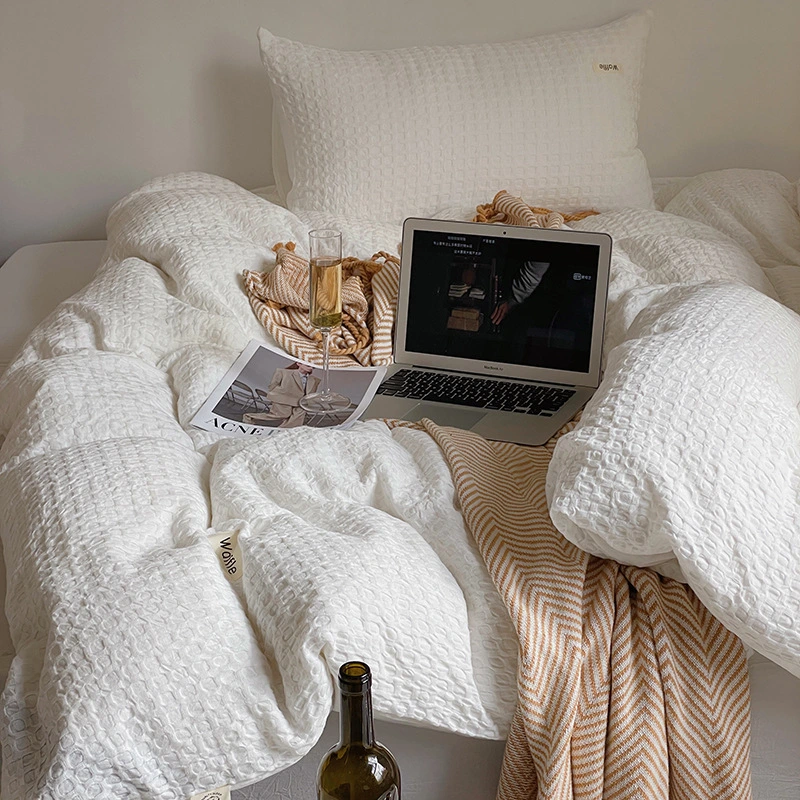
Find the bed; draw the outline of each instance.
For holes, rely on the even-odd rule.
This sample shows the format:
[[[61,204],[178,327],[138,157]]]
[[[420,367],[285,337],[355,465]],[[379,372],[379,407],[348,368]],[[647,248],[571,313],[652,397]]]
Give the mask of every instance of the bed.
[[[554,111],[520,121],[508,116],[507,144],[496,159],[486,155],[497,131],[476,121],[452,158],[462,168],[442,170],[440,153],[455,106],[475,97],[454,99],[465,57],[516,75],[526,53],[503,47],[396,52],[418,85],[430,60],[454,78],[421,84],[437,109],[436,93],[447,84],[447,108],[421,140],[418,119],[406,131],[378,131],[360,152],[376,170],[354,170],[354,148],[322,100],[358,120],[397,71],[375,54],[333,54],[261,33],[262,54],[279,107],[286,171],[274,202],[218,177],[196,173],[164,176],[125,197],[109,212],[107,248],[92,282],[64,302],[32,332],[0,381],[0,502],[8,584],[6,609],[15,650],[3,699],[3,797],[183,797],[228,784],[241,799],[309,793],[321,750],[333,743],[332,674],[355,652],[373,664],[379,735],[403,763],[406,796],[487,796],[494,788],[516,695],[517,639],[456,504],[451,476],[434,442],[422,432],[367,422],[349,431],[296,431],[253,445],[192,429],[187,422],[249,338],[267,338],[242,289],[240,272],[270,268],[277,242],[303,242],[309,229],[325,223],[343,230],[345,252],[361,257],[396,248],[403,213],[468,218],[491,191],[506,187],[538,205],[601,210],[575,226],[612,233],[615,243],[604,383],[573,434],[556,450],[547,488],[558,530],[589,552],[681,574],[713,612],[751,648],[753,784],[756,798],[795,798],[800,790],[800,655],[795,612],[798,606],[796,453],[800,244],[797,185],[773,173],[731,170],[652,184],[635,141],[636,95],[648,19],[637,14],[605,28],[532,40],[537,63],[556,70],[537,84],[537,107]],[[246,565],[244,583],[234,588],[222,575],[207,537],[236,530]],[[726,387],[735,390],[724,415],[703,401]],[[604,56],[580,60],[581,74],[553,60],[573,51]],[[335,135],[328,142],[310,113],[323,114]],[[549,147],[528,152],[533,125]],[[489,75],[483,103],[497,102],[496,82]],[[418,157],[413,170],[398,168],[409,158],[409,141]],[[551,103],[553,84],[570,107]],[[725,499],[744,496],[730,515]],[[706,432],[686,442],[676,432]]]

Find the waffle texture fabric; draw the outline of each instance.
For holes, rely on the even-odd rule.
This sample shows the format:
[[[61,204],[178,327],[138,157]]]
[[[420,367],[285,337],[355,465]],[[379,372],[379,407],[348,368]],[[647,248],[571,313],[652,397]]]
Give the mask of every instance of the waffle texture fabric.
[[[637,147],[637,119],[649,15],[644,11],[595,29],[562,33],[505,43],[419,47],[381,51],[343,52],[311,46],[275,36],[263,27],[259,31],[260,50],[275,101],[286,160],[286,171],[276,164],[276,179],[290,210],[308,209],[400,223],[407,216],[434,217],[439,209],[459,203],[472,210],[500,188],[558,210],[636,208],[653,208],[652,189],[644,156]]]
[[[800,411],[800,324],[797,274],[800,263],[800,221],[795,187],[775,174],[762,174],[756,183],[750,173],[735,170],[692,180],[666,207],[666,211],[707,220],[731,236],[724,249],[744,255],[743,244],[762,265],[783,305],[744,281],[732,283],[709,271],[711,251],[701,248],[687,261],[688,252],[655,235],[647,243],[651,254],[670,247],[676,262],[717,280],[691,284],[666,282],[646,290],[647,302],[637,289],[620,298],[630,323],[621,343],[608,354],[602,385],[583,412],[579,427],[559,441],[547,478],[552,519],[569,540],[592,554],[642,566],[673,562],[667,569],[683,576],[716,616],[751,646],[800,677]],[[616,240],[636,263],[645,263],[641,249]]]
[[[93,281],[37,327],[0,381],[0,533],[8,570],[7,613],[16,653],[2,698],[0,796],[9,800],[72,800],[77,797],[182,799],[220,785],[244,786],[301,759],[319,737],[334,702],[333,677],[343,660],[362,657],[375,669],[375,710],[381,718],[486,738],[506,737],[516,698],[517,636],[460,512],[449,468],[429,435],[370,422],[345,430],[291,429],[259,442],[229,439],[191,428],[188,422],[250,339],[266,337],[242,287],[242,270],[262,271],[275,263],[274,242],[306,242],[310,228],[335,227],[343,231],[343,251],[365,260],[378,251],[398,252],[400,226],[313,212],[292,213],[218,177],[190,172],[152,180],[116,205],[108,219],[109,250]],[[701,176],[674,195],[667,212],[627,209],[581,220],[574,227],[608,231],[615,241],[606,340],[609,353],[632,337],[634,318],[671,289],[715,282],[752,292],[792,304],[791,283],[770,277],[790,274],[797,186],[768,173],[734,171]],[[239,589],[227,581],[207,537],[236,530],[245,570]],[[736,630],[757,647],[784,618],[763,612]],[[798,654],[787,637],[778,647],[782,663],[797,666]],[[439,666],[422,690],[417,681],[433,656]],[[701,467],[686,458],[685,470],[701,476]],[[797,582],[784,584],[795,602]],[[727,609],[706,604],[720,619]]]

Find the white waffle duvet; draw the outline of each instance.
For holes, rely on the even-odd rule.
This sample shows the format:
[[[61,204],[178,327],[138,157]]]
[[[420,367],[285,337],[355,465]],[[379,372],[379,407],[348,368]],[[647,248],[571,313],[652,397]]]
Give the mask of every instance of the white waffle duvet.
[[[427,435],[370,421],[348,431],[294,430],[257,442],[225,439],[189,428],[188,421],[249,338],[265,336],[244,298],[240,271],[270,266],[276,241],[306,242],[308,228],[330,223],[343,229],[345,253],[364,256],[398,245],[400,228],[314,215],[297,216],[219,178],[191,173],[155,180],[116,205],[108,219],[109,251],[93,282],[39,326],[0,383],[0,528],[8,571],[7,612],[17,654],[2,701],[3,798],[182,798],[224,784],[243,786],[295,762],[317,741],[333,702],[332,674],[346,658],[362,657],[374,667],[376,712],[382,717],[487,738],[504,737],[515,701],[516,642],[509,621],[462,521],[446,464]],[[772,173],[729,171],[689,180],[661,212],[624,210],[585,220],[580,227],[611,232],[615,245],[607,334],[606,379],[577,428],[556,450],[549,488],[561,531],[586,548],[642,564],[677,558],[685,575],[714,613],[756,648],[800,675],[798,552],[800,321],[786,306],[800,309],[798,188]],[[209,541],[209,534],[238,531],[245,576],[238,586],[227,581]]]

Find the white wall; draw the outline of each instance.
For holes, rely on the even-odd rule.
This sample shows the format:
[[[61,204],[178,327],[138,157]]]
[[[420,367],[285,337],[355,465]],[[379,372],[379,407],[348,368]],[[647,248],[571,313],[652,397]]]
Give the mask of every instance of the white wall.
[[[61,239],[103,238],[106,212],[113,202],[152,176],[181,170],[202,170],[224,175],[250,188],[270,182],[270,98],[257,53],[256,29],[263,24],[279,35],[328,46],[350,49],[517,38],[560,29],[590,27],[644,6],[655,10],[640,119],[641,144],[654,176],[689,174],[733,165],[773,169],[795,179],[800,173],[800,0],[566,0],[560,3],[500,0],[212,0],[0,0],[0,264],[17,246]]]

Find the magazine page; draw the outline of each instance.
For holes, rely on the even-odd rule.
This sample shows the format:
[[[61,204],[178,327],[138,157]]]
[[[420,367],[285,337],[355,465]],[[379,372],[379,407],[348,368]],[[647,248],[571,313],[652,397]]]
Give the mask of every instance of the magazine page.
[[[351,425],[366,410],[386,372],[386,367],[367,367],[329,368],[330,389],[349,398],[352,404],[343,411],[332,413],[313,413],[303,410],[299,404],[302,396],[321,389],[322,368],[292,357],[275,347],[253,339],[242,352],[189,423],[197,428],[235,437],[264,437],[292,427],[345,427]]]

